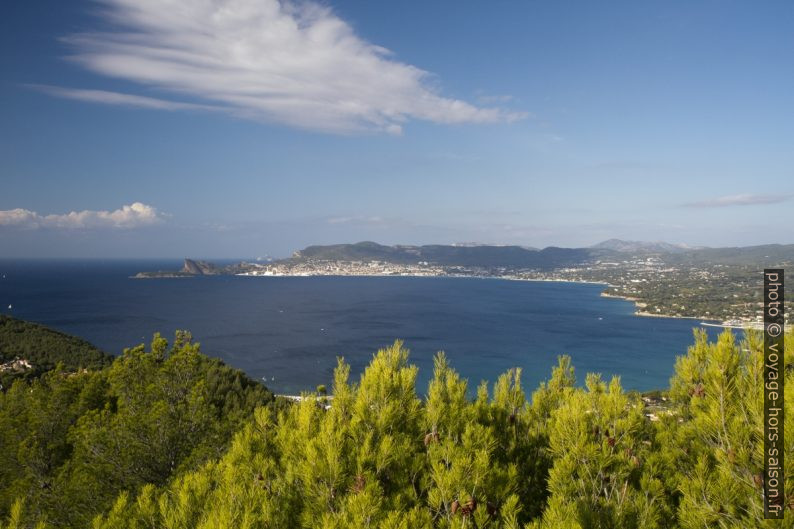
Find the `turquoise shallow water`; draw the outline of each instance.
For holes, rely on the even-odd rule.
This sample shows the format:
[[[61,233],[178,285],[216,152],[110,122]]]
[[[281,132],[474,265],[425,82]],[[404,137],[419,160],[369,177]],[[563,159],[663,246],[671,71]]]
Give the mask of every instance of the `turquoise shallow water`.
[[[304,277],[283,278],[205,277],[183,279],[133,280],[128,276],[142,270],[179,268],[179,262],[85,261],[0,261],[0,311],[83,337],[109,352],[118,353],[125,347],[148,341],[155,330],[171,336],[175,329],[189,329],[201,344],[203,351],[247,372],[278,392],[292,393],[324,383],[330,386],[337,355],[346,357],[356,379],[377,349],[401,338],[411,351],[411,360],[420,367],[418,387],[422,395],[432,374],[433,353],[443,348],[455,368],[475,386],[481,379],[492,381],[509,367],[522,367],[525,386],[530,391],[548,377],[559,353],[571,355],[580,383],[586,372],[620,375],[625,388],[644,390],[668,386],[676,355],[684,354],[691,343],[694,320],[636,317],[631,302],[600,297],[600,285],[511,281],[466,278]]]

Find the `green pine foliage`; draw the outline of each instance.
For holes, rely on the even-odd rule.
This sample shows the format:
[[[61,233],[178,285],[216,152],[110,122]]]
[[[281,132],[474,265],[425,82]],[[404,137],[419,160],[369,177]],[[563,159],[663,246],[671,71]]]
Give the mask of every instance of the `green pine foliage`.
[[[686,357],[679,358],[670,393],[675,396],[677,422],[672,415],[666,421],[667,428],[660,427],[660,449],[669,459],[668,463],[679,470],[677,487],[681,495],[678,512],[680,526],[685,528],[704,527],[792,527],[791,508],[794,502],[789,503],[786,525],[763,519],[763,486],[762,481],[763,459],[763,342],[760,333],[750,333],[743,342],[736,342],[732,334],[724,332],[716,343],[708,343],[705,333],[696,333],[696,342]],[[790,332],[786,337],[785,405],[787,409],[784,428],[787,433],[785,452],[786,497],[794,500],[794,441],[794,376],[794,333]]]
[[[209,376],[214,361],[202,356],[186,335],[179,335],[170,352],[158,336],[149,351],[133,348],[104,371],[67,376],[57,371],[32,384],[17,382],[0,403],[0,419],[26,432],[12,456],[0,453],[3,475],[3,527],[30,528],[43,521],[55,527],[89,527],[93,529],[352,528],[405,529],[794,528],[794,512],[787,506],[784,520],[763,520],[762,476],[763,349],[760,334],[751,332],[739,341],[729,331],[710,344],[705,333],[696,332],[694,345],[677,360],[664,409],[654,409],[654,420],[639,394],[624,391],[617,377],[607,380],[590,373],[579,386],[569,357],[561,356],[549,379],[528,396],[521,384],[521,370],[509,370],[490,387],[483,382],[473,392],[440,352],[435,358],[434,377],[421,398],[415,386],[417,372],[400,341],[378,352],[358,381],[350,381],[350,367],[339,359],[331,392],[306,393],[298,404],[258,406],[231,378]],[[794,494],[794,425],[789,412],[785,425],[790,438],[785,448],[787,498]],[[794,332],[787,333],[786,382],[794,388]],[[50,480],[53,494],[40,490],[41,480]],[[787,407],[794,407],[794,390],[786,396]],[[57,418],[42,410],[58,408]]]
[[[58,527],[86,527],[96,513],[106,511],[122,490],[134,495],[146,484],[163,485],[172,477],[217,459],[224,453],[234,432],[251,417],[254,409],[273,402],[273,396],[264,387],[218,361],[202,355],[188,333],[178,332],[170,349],[166,340],[156,335],[148,351],[141,346],[127,350],[107,368],[97,371],[70,372],[60,367],[32,381],[18,380],[0,398],[0,514],[12,513],[16,499],[25,499],[24,518],[49,522]]]

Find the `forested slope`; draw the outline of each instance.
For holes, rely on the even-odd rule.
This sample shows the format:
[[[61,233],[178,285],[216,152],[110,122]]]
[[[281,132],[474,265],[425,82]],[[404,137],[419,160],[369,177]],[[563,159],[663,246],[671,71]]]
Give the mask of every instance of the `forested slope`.
[[[46,520],[56,527],[88,527],[94,516],[110,507],[121,490],[136,494],[146,484],[164,485],[173,477],[201,467],[206,461],[214,461],[223,455],[233,434],[251,419],[254,408],[274,405],[273,396],[265,387],[219,361],[202,355],[187,333],[179,332],[170,348],[164,338],[156,335],[148,350],[140,346],[127,350],[107,368],[72,372],[59,367],[33,380],[17,380],[6,393],[0,393],[0,515],[7,516],[18,498],[25,501],[25,528],[35,520]]]
[[[20,359],[28,362],[31,368],[15,369],[10,366],[7,370],[0,372],[0,384],[6,389],[15,378],[34,378],[53,368],[60,362],[66,370],[73,371],[81,369],[98,369],[109,365],[114,358],[85,340],[59,332],[38,324],[17,319],[4,315],[0,315],[0,365]]]

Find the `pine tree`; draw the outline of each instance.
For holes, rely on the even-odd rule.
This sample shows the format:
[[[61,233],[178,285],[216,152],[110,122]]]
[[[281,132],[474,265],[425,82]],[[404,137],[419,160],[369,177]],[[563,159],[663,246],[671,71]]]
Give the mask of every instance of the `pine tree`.
[[[468,382],[452,369],[444,353],[438,353],[424,403],[416,396],[416,371],[400,341],[377,353],[357,384],[349,381],[350,367],[339,359],[331,396],[306,392],[300,402],[285,407],[261,406],[241,425],[228,445],[199,444],[168,471],[168,479],[121,492],[92,522],[93,529],[354,528],[392,529],[689,528],[793,527],[789,508],[783,521],[763,520],[761,489],[762,342],[758,333],[749,333],[741,343],[729,332],[711,344],[704,333],[696,333],[694,346],[678,360],[668,395],[671,407],[650,421],[638,393],[625,393],[617,376],[606,383],[598,374],[587,374],[584,387],[577,387],[570,358],[560,357],[550,379],[536,390],[528,404],[517,368],[499,377],[490,394],[486,382],[478,386],[475,399],[470,399]],[[104,383],[79,385],[82,390],[62,393],[92,421],[105,412],[119,427],[105,431],[146,440],[152,424],[165,427],[166,439],[195,424],[219,423],[219,415],[202,416],[204,404],[218,399],[198,367],[204,362],[185,334],[177,352],[158,340],[149,351],[134,350],[107,374]],[[30,529],[37,515],[16,504],[9,511],[8,527]],[[794,376],[794,331],[787,334],[787,382]],[[109,470],[82,467],[86,474],[57,474],[90,482]],[[151,379],[143,382],[128,376],[130,366],[150,371]],[[793,476],[792,441],[786,445],[786,476]],[[176,381],[174,387],[159,389],[159,375]],[[15,402],[0,401],[0,421]],[[22,401],[32,393],[12,389],[8,394]],[[84,435],[80,417],[72,435]],[[140,421],[122,417],[132,408]],[[245,399],[218,408],[237,409]],[[154,450],[151,457],[158,458],[171,452]],[[45,403],[53,396],[32,392]],[[786,403],[794,406],[794,392],[788,392]],[[786,416],[786,429],[794,428],[790,413]],[[119,396],[117,400],[107,401],[102,392]],[[188,418],[168,415],[171,407]],[[65,526],[82,527],[87,525],[71,521]],[[132,471],[146,471],[148,461]],[[98,410],[98,402],[112,403]]]
[[[677,514],[681,528],[712,526],[736,528],[751,527],[794,527],[794,521],[788,512],[786,520],[764,520],[763,515],[763,343],[760,333],[748,331],[745,340],[738,343],[731,332],[727,331],[720,335],[716,343],[709,343],[704,332],[697,332],[687,355],[678,359],[674,376],[671,382],[671,396],[676,404],[675,413],[660,426],[666,430],[661,450],[672,455],[668,468],[674,487],[681,492]],[[785,476],[787,498],[794,492],[794,460],[794,441],[789,436],[787,440]],[[791,368],[794,355],[794,332],[786,336],[786,385],[794,388],[794,373]],[[794,431],[794,414],[787,413],[784,428],[789,432]],[[786,408],[794,407],[794,393],[789,390],[785,396]]]

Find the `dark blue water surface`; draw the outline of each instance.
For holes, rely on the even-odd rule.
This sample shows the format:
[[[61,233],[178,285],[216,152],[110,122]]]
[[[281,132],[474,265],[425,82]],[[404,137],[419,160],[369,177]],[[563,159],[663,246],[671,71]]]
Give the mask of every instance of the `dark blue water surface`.
[[[523,367],[523,382],[530,391],[549,375],[558,354],[571,355],[580,383],[588,371],[620,375],[625,388],[644,390],[668,386],[676,355],[685,354],[697,320],[637,317],[631,302],[600,297],[600,285],[455,278],[362,277],[203,277],[179,279],[136,280],[128,277],[141,270],[179,269],[181,262],[123,261],[0,261],[0,311],[82,337],[116,355],[126,347],[149,341],[156,330],[170,337],[177,328],[190,330],[206,354],[213,355],[261,380],[277,392],[293,393],[322,383],[330,386],[337,355],[346,358],[356,379],[376,350],[400,338],[411,351],[411,360],[420,367],[418,389],[424,395],[435,351],[444,350],[455,368],[474,385],[483,379],[493,382],[499,374],[512,367]]]

